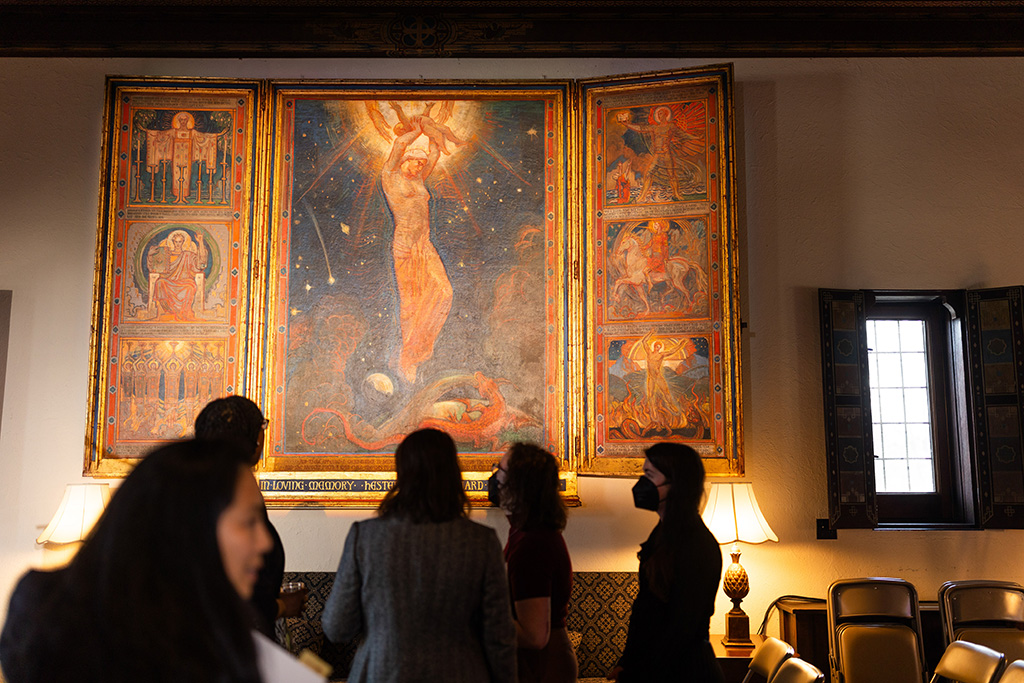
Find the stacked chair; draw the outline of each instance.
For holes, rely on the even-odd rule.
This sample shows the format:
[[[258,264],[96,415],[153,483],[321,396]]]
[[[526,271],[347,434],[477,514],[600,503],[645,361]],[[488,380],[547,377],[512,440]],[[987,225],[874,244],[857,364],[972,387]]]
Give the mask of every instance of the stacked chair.
[[[998,679],[999,683],[1024,683],[1024,660],[1018,660],[1009,664],[1002,674],[1000,678]]]
[[[925,683],[924,653],[917,592],[913,585],[902,579],[877,577],[839,580],[830,586],[827,598],[827,615],[829,632],[831,683]]]
[[[742,683],[750,683],[755,679],[755,675],[759,676],[766,681],[772,681],[776,673],[783,663],[794,655],[794,648],[782,640],[772,637],[767,637],[753,653],[751,661],[748,666],[748,671]]]
[[[948,645],[936,667],[931,683],[935,683],[943,679],[960,683],[996,683],[1005,660],[1004,654],[987,647],[966,641],[954,641]]]
[[[770,683],[821,683],[824,679],[824,674],[818,668],[799,658],[795,657],[785,660]]]
[[[950,581],[943,584],[938,593],[939,607],[944,639],[947,645],[957,640],[981,644],[1004,654],[1007,661],[1024,659],[1024,587],[1017,583],[1000,581],[971,580],[967,581]]]
[[[769,636],[754,652],[743,683],[749,683],[759,676],[769,683],[818,683],[824,680],[824,674],[814,666],[795,656],[793,647],[781,640]]]

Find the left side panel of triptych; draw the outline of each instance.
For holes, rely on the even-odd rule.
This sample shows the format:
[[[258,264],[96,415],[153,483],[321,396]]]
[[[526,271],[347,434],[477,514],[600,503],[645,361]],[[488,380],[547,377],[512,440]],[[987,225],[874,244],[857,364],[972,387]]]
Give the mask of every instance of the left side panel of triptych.
[[[191,435],[194,417],[209,400],[232,393],[246,393],[250,373],[250,287],[258,278],[259,208],[260,164],[257,145],[261,125],[257,119],[260,84],[255,81],[116,79],[108,79],[93,315],[89,419],[85,459],[85,473],[95,476],[122,476],[148,451],[163,442]]]

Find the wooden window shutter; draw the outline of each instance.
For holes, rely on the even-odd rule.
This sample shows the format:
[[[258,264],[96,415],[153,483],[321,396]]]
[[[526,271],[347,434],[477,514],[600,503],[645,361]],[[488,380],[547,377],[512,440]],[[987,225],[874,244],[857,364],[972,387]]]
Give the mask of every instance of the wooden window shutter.
[[[838,290],[820,289],[819,294],[827,458],[829,510],[831,528],[869,528],[876,526],[878,515],[875,485],[865,308],[865,293],[857,290]]]
[[[1024,462],[1022,458],[1022,446],[1024,390],[1024,333],[1022,329],[1022,299],[1024,288],[1016,287],[968,291],[968,350],[970,385],[974,415],[974,437],[981,526],[988,528],[1024,528]]]

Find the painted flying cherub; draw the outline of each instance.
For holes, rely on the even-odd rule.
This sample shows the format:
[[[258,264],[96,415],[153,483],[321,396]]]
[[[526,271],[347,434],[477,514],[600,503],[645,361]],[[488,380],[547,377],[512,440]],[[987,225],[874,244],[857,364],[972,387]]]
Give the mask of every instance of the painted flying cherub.
[[[399,136],[405,133],[418,128],[429,139],[436,142],[441,152],[446,155],[451,154],[445,142],[450,142],[458,147],[466,143],[461,139],[445,124],[434,120],[431,113],[437,102],[425,102],[422,113],[407,117],[399,102],[389,101],[389,105],[395,112],[399,121],[393,128],[394,135]],[[447,117],[439,116],[445,121]],[[446,112],[443,106],[442,113]]]

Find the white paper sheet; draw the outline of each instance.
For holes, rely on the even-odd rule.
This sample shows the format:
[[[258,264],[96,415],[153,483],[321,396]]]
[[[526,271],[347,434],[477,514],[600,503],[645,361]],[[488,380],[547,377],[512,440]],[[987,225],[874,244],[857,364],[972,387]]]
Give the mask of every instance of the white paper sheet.
[[[258,665],[263,683],[325,683],[326,679],[299,662],[292,654],[260,633],[254,631],[253,635],[257,651]]]

